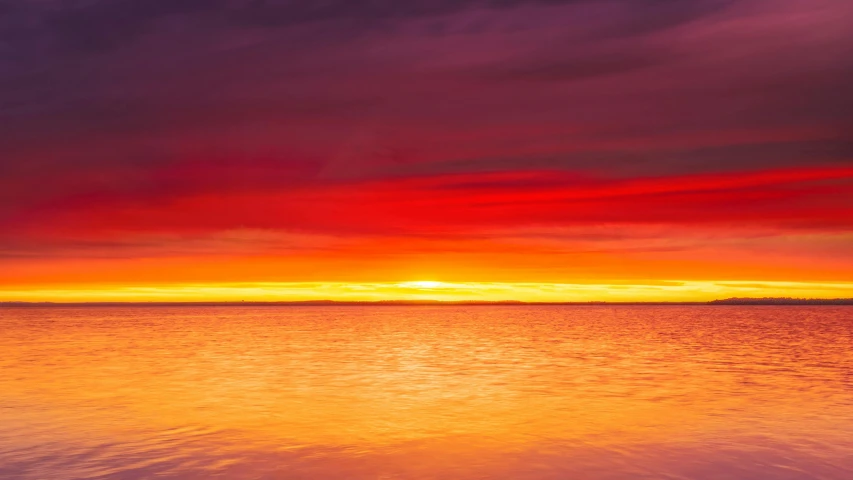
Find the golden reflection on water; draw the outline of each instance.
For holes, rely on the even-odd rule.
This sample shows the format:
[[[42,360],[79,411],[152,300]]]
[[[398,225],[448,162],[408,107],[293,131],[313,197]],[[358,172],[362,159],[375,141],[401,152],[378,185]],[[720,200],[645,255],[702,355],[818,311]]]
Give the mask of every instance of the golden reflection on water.
[[[115,478],[383,478],[799,478],[853,479],[853,308],[842,307],[513,307],[294,307],[10,308],[0,310],[0,477],[28,479]]]

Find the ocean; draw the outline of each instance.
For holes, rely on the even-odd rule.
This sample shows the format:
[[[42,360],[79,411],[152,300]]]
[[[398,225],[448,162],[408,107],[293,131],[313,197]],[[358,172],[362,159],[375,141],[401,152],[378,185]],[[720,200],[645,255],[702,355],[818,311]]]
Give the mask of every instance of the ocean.
[[[122,479],[726,479],[803,479],[848,480],[853,478],[853,306],[535,306],[135,307],[36,307],[0,309],[0,478],[21,480]]]

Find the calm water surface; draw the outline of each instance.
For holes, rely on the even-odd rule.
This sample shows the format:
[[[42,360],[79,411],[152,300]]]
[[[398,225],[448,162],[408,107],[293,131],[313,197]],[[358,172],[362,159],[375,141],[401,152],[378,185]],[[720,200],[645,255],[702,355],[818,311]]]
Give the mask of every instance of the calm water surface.
[[[302,307],[0,308],[0,478],[21,479],[344,479],[853,479],[853,308],[847,307]]]

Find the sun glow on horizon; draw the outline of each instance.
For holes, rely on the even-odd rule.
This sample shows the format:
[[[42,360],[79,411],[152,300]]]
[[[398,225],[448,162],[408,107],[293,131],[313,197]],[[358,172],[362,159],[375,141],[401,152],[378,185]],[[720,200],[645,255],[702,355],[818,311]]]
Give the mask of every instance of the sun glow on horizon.
[[[446,282],[429,280],[392,283],[294,282],[216,283],[192,284],[63,286],[9,289],[0,292],[0,301],[58,302],[187,301],[298,301],[321,300],[356,301],[407,300],[468,301],[584,302],[591,301],[705,301],[723,298],[740,297],[848,298],[853,297],[853,283],[711,281],[662,281],[594,283],[522,283]]]
[[[454,288],[452,284],[436,281],[412,281],[410,282],[403,282],[398,285],[402,288],[431,289],[443,289]]]

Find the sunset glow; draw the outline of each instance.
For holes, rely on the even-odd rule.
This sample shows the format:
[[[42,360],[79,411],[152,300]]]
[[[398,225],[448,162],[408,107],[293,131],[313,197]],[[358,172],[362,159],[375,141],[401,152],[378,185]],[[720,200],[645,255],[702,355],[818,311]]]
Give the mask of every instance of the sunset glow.
[[[61,287],[5,291],[0,294],[0,301],[111,302],[155,302],[178,301],[221,302],[260,301],[266,302],[323,300],[352,301],[415,300],[464,301],[578,302],[603,301],[623,302],[706,301],[722,298],[741,297],[841,298],[849,293],[853,287],[852,283],[780,282],[725,282],[661,281],[646,283],[580,284],[508,283],[460,283],[425,281],[396,283],[331,283],[309,282],[216,284],[171,284],[155,286],[123,285],[96,285],[85,288]]]
[[[852,480],[853,468],[853,0],[0,0],[0,479],[24,480],[665,480]]]
[[[22,2],[10,12],[9,46],[21,55],[0,65],[2,117],[0,172],[0,295],[4,300],[179,299],[409,298],[604,299],[703,299],[734,294],[852,296],[853,268],[853,165],[850,85],[851,3],[844,0],[819,0],[663,2],[640,6],[630,0],[606,2],[445,2],[434,8],[388,2],[329,5],[308,12],[286,2],[228,2],[192,7],[157,2],[125,12],[119,0],[101,0],[52,10],[48,2]],[[510,286],[455,288],[454,284]],[[127,27],[107,27],[120,17]]]

